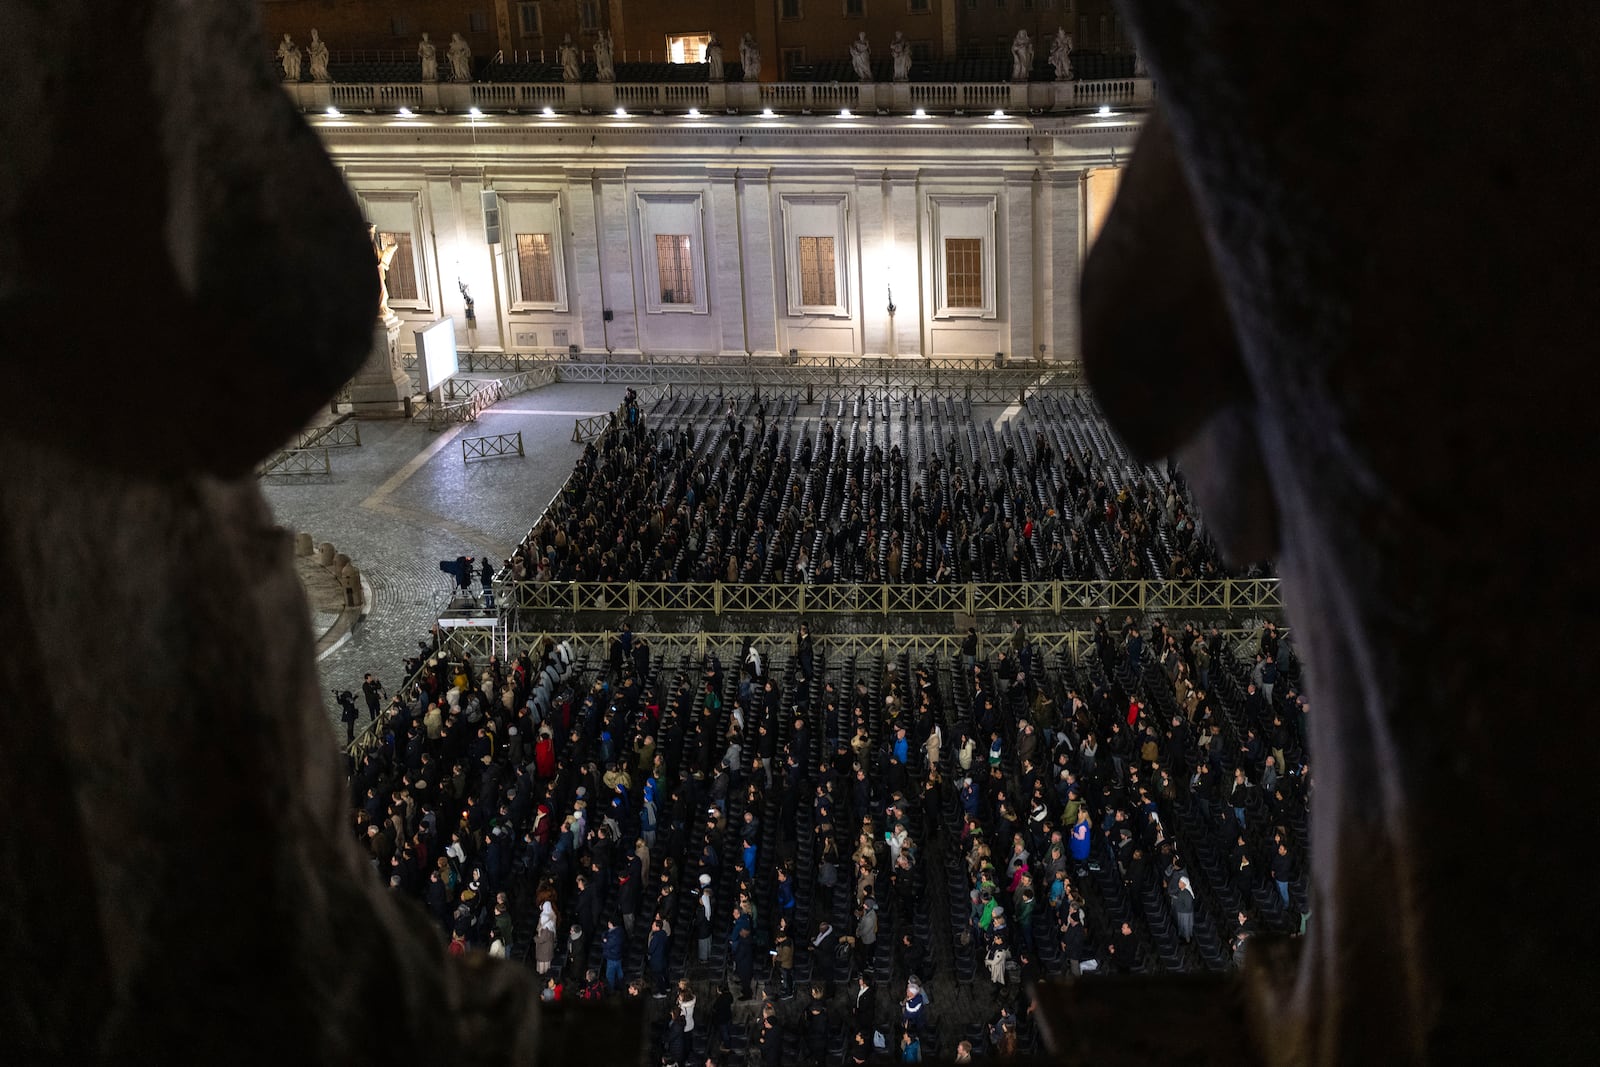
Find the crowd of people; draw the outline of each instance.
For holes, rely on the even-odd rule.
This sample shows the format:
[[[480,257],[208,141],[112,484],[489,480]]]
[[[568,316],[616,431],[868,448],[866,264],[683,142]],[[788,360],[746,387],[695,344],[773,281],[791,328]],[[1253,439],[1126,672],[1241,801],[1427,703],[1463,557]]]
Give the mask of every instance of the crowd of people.
[[[780,648],[748,647],[726,667],[716,655],[669,665],[625,625],[596,663],[553,641],[506,662],[434,657],[382,711],[381,741],[352,767],[353,830],[390,886],[428,910],[453,953],[483,952],[527,961],[549,1000],[637,997],[652,1006],[661,1063],[862,1062],[882,1054],[903,1060],[1026,1052],[1035,1033],[1021,989],[1034,976],[1227,968],[1256,928],[1298,932],[1305,908],[1306,706],[1292,659],[1269,625],[1244,663],[1220,631],[1127,621],[1118,629],[1096,619],[1094,652],[1080,665],[1051,661],[1018,621],[999,645],[985,649],[974,630],[948,662],[853,657],[826,664],[804,630]],[[369,675],[368,714],[384,692]]]
[[[969,404],[934,397],[890,403],[880,397],[824,402],[821,417],[799,417],[795,398],[682,398],[661,401],[649,416],[630,389],[611,428],[586,447],[564,489],[508,562],[510,576],[520,581],[610,581],[954,583],[997,580],[1118,579],[1194,580],[1224,576],[1216,553],[1195,519],[1180,475],[1129,461],[1088,400],[1052,391],[1028,396],[1024,414],[995,426],[973,421]]]

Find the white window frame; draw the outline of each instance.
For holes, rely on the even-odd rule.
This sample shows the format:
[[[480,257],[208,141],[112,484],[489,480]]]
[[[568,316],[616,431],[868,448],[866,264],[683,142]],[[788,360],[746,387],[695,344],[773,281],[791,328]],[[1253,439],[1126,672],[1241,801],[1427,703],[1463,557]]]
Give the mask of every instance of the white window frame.
[[[704,197],[697,191],[635,192],[635,208],[638,222],[640,279],[646,314],[709,314]],[[686,231],[690,237],[693,301],[689,303],[663,303],[661,299],[656,236],[661,235],[683,235]],[[688,227],[672,220],[662,208],[693,205],[693,222]]]
[[[512,241],[503,243],[510,312],[565,312],[569,310],[564,240],[566,224],[560,194],[555,191],[496,190],[499,199],[502,233],[511,235]],[[524,301],[520,273],[521,267],[515,239],[516,234],[548,232],[552,239],[554,301]],[[533,210],[548,210],[548,231],[543,223],[528,221],[530,206]]]
[[[931,252],[934,319],[957,319],[962,318],[995,319],[997,315],[997,272],[996,223],[998,211],[998,196],[991,194],[928,194],[926,204]],[[948,302],[945,248],[945,238],[976,238],[981,241],[982,307],[951,307]]]
[[[781,194],[779,207],[783,223],[787,305],[789,316],[824,316],[846,318],[850,316],[850,290],[849,196],[846,192],[821,194]],[[834,242],[834,277],[835,303],[824,305],[804,304],[802,294],[799,249],[799,240],[802,236],[832,237]],[[830,209],[831,229],[818,229],[815,223],[805,226],[794,221],[799,209],[805,207]]]
[[[381,232],[410,233],[417,292],[416,299],[389,299],[389,306],[396,311],[431,313],[435,311],[430,283],[433,268],[431,241],[426,225],[421,192],[406,190],[380,190],[356,190],[363,213]]]

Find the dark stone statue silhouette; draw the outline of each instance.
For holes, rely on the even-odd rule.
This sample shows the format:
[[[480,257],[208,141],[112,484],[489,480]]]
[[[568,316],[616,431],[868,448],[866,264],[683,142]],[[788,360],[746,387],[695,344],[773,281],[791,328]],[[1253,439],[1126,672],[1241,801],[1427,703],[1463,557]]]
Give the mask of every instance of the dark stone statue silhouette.
[[[1445,22],[1413,9],[1382,25],[1345,5],[1319,2],[1269,10],[1240,2],[1133,0],[1127,10],[1165,113],[1145,131],[1083,280],[1085,358],[1093,385],[1125,438],[1148,456],[1179,450],[1210,524],[1240,559],[1276,554],[1315,695],[1312,725],[1314,911],[1308,938],[1255,967],[1240,1014],[1271,1063],[1571,1062],[1594,1054],[1596,942],[1588,909],[1597,718],[1587,700],[1587,604],[1596,589],[1588,545],[1595,510],[1592,305],[1600,262],[1589,206],[1600,183],[1600,147],[1580,100],[1595,99],[1598,69],[1577,43],[1600,39],[1600,10],[1560,1],[1502,27],[1489,4],[1468,3]]]

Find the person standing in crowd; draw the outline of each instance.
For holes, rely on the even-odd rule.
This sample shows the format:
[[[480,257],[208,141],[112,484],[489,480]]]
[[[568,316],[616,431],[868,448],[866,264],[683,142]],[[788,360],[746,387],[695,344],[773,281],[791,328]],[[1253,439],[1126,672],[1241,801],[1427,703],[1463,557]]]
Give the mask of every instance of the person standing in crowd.
[[[364,674],[362,689],[369,712],[369,720],[375,720],[384,694],[383,684],[371,673]]]

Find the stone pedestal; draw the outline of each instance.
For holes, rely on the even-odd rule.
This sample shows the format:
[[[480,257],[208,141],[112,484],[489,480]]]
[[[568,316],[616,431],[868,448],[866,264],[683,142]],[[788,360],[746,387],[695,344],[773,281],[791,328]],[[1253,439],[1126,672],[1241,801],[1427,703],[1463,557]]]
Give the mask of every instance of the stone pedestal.
[[[372,346],[367,359],[350,384],[350,398],[353,414],[365,418],[403,417],[407,413],[408,401],[413,391],[411,380],[401,367],[398,339],[401,326],[401,319],[391,312],[387,319],[375,321]]]

